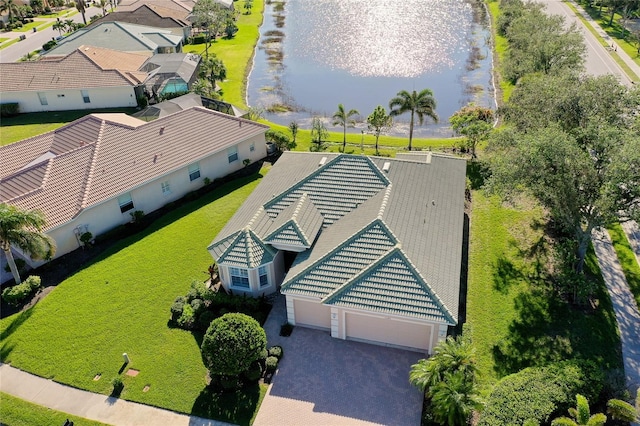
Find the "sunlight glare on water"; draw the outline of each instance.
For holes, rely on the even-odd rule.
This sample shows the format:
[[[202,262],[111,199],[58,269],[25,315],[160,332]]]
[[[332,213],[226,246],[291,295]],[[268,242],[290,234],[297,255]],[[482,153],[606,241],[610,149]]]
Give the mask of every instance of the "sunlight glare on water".
[[[355,76],[406,77],[415,77],[423,74],[451,68],[454,64],[451,55],[465,50],[464,38],[468,32],[471,23],[465,15],[465,5],[462,0],[342,0],[317,0],[313,1],[293,0],[286,4],[292,9],[292,14],[300,16],[293,9],[303,6],[306,16],[324,18],[304,20],[302,31],[297,32],[295,46],[290,52],[294,60],[299,59],[346,71]]]

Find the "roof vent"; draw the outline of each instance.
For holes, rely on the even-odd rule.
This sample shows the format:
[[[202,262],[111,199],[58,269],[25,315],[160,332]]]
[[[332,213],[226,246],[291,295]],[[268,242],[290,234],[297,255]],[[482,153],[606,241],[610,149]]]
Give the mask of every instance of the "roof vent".
[[[158,155],[156,154],[155,153],[153,160],[154,165],[156,163],[158,159]]]
[[[161,136],[164,132],[165,128],[164,126],[163,126],[159,128],[161,129],[160,130],[159,132]]]
[[[388,172],[390,168],[391,163],[388,161],[386,161],[383,165],[382,171],[383,170],[384,172]]]
[[[318,165],[319,167],[324,166],[327,160],[327,157],[325,156],[323,156],[320,161]]]

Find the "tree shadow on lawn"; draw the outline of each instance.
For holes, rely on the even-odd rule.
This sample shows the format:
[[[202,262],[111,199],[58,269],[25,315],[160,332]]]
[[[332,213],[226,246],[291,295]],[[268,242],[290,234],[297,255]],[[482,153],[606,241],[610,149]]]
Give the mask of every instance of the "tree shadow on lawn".
[[[249,425],[255,414],[260,398],[260,387],[258,383],[254,383],[235,390],[227,391],[218,390],[208,386],[203,389],[193,405],[191,414],[196,416],[228,422],[242,426]]]
[[[620,368],[622,364],[621,357],[621,349],[616,320],[606,288],[595,265],[591,262],[586,276],[596,284],[595,297],[597,301],[596,309],[589,307],[577,307],[561,299],[553,288],[549,279],[530,280],[530,290],[519,294],[514,301],[517,318],[509,325],[507,337],[493,347],[494,367],[500,377],[517,372],[526,367],[546,365],[561,360],[578,358],[595,361],[603,370]]]
[[[25,322],[30,318],[33,313],[33,309],[30,309],[19,314],[5,330],[1,333],[0,337],[0,341],[5,341],[5,342],[0,349],[0,362],[6,362],[7,358],[12,351],[15,345],[10,345],[6,343],[6,339],[12,334]]]

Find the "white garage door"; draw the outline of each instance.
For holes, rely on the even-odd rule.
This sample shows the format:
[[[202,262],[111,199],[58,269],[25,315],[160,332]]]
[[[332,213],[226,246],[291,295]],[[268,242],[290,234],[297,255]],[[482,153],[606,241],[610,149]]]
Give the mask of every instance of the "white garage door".
[[[362,340],[406,347],[419,349],[427,351],[430,349],[432,326],[425,324],[410,323],[387,318],[372,317],[348,312],[345,314],[346,330],[346,335],[348,339]]]
[[[299,300],[294,300],[295,320],[296,324],[326,329],[330,329],[331,325],[330,312],[330,307],[319,303]]]

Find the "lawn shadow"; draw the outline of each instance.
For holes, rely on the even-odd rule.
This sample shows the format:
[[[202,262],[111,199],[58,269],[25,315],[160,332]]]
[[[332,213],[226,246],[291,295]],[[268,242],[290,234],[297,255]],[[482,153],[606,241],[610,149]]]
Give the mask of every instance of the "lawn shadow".
[[[22,113],[12,117],[3,117],[1,123],[1,127],[37,124],[60,123],[64,123],[73,121],[92,113],[120,113],[131,114],[136,112],[136,108],[105,108],[101,109],[78,110],[62,111],[44,112]]]
[[[128,364],[128,362],[124,362],[120,368],[118,372],[119,375],[123,373],[126,368]]]
[[[463,227],[462,261],[461,264],[460,285],[459,300],[458,319],[458,323],[455,328],[455,334],[457,335],[461,334],[463,330],[462,327],[466,322],[467,308],[468,275],[469,249],[469,228],[470,222],[469,217],[465,212],[464,216]]]
[[[525,277],[525,275],[513,262],[503,255],[497,259],[493,267],[493,283],[496,290],[503,294],[507,294],[512,286],[519,284]]]
[[[201,392],[195,401],[192,407],[191,414],[196,416],[228,422],[242,426],[249,425],[255,413],[261,398],[260,387],[258,383],[254,383],[235,390],[228,391],[224,391],[207,386]]]
[[[484,184],[486,179],[490,176],[490,172],[488,167],[485,162],[479,161],[467,161],[467,167],[466,174],[471,186],[470,189],[475,190],[481,189]]]
[[[592,262],[587,262],[587,277],[594,282],[596,289],[594,294],[595,308],[574,305],[562,299],[554,289],[549,278],[529,278],[530,284],[528,291],[523,292],[514,299],[516,318],[509,326],[508,336],[493,347],[494,368],[500,377],[517,372],[526,367],[544,365],[562,360],[579,358],[596,362],[603,370],[620,368],[622,364],[620,343],[617,330],[617,325],[608,294],[597,268]]]

